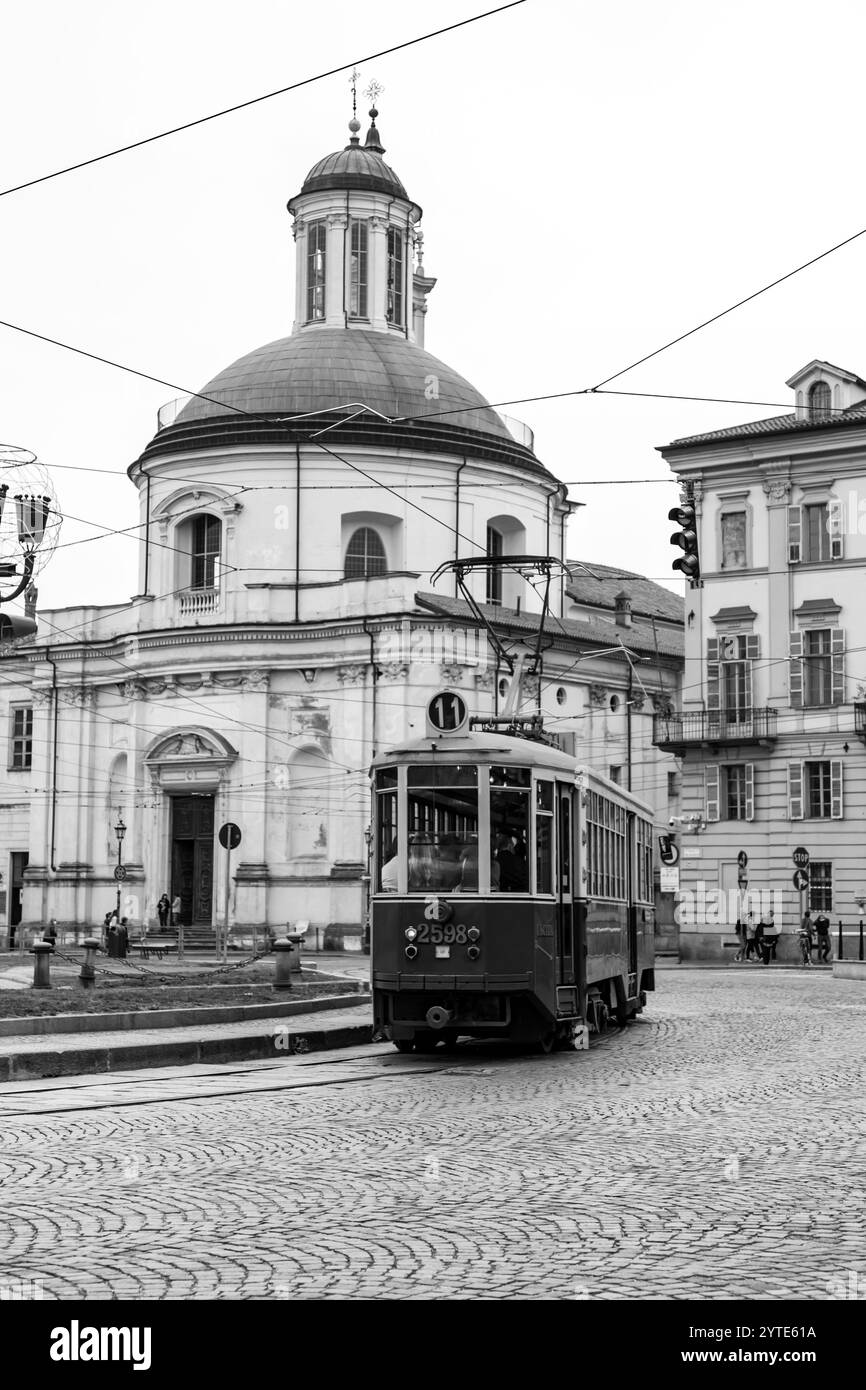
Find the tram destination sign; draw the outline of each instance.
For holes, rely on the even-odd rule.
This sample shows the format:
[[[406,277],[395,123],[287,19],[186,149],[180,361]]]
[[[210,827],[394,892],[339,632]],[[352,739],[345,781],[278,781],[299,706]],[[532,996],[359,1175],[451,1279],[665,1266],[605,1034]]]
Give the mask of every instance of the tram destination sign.
[[[803,847],[798,847],[793,851],[792,858],[794,865],[799,869],[805,869],[809,865],[810,859],[809,852]]]

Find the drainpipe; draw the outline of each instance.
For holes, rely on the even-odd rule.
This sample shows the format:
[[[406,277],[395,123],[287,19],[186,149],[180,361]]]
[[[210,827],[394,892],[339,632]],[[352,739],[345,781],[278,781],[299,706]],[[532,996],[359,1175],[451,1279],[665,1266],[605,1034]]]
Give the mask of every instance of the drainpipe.
[[[460,504],[460,476],[463,470],[468,465],[464,455],[463,460],[457,469],[456,474],[455,501],[455,523],[454,527],[455,533],[454,554],[455,562],[459,557],[459,552]],[[454,596],[456,599],[459,595],[459,588],[455,573],[454,586]]]
[[[146,505],[145,539],[145,554],[144,577],[143,592],[146,596],[149,592],[149,545],[150,529],[151,507],[151,475],[147,472]]]
[[[300,444],[296,441],[296,520],[295,535],[296,547],[295,602],[294,623],[299,623],[300,551],[300,512],[301,490],[301,467]]]
[[[55,860],[56,806],[57,798],[57,764],[58,742],[58,698],[55,662],[46,655],[46,659],[52,667],[52,707],[53,711],[52,786],[50,843],[50,867],[53,872],[58,872]]]
[[[372,677],[371,694],[371,741],[372,757],[376,756],[377,752],[376,741],[377,719],[377,692],[378,670],[375,657],[374,635],[367,626],[367,620],[366,615],[362,620],[362,627],[370,642],[370,661]]]

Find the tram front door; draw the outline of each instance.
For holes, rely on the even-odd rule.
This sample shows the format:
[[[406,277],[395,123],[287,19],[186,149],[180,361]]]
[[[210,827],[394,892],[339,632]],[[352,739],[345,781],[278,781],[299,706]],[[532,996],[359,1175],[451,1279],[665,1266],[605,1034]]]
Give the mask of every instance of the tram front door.
[[[572,874],[572,797],[573,793],[570,787],[558,783],[556,788],[557,850],[556,870],[557,876],[557,933],[556,940],[557,962],[557,985],[561,987],[575,986],[573,893]],[[567,1002],[560,997],[560,1003]]]

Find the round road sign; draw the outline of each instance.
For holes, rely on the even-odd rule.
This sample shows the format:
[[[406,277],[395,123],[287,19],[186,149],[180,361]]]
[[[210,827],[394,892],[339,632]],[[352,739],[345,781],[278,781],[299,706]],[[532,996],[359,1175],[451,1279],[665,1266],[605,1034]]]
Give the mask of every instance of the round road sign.
[[[125,880],[127,876],[127,869],[121,865],[117,865],[114,869],[114,877],[117,882],[121,882]]]
[[[808,866],[810,859],[809,853],[804,847],[799,847],[794,850],[792,857],[793,862],[797,868],[804,869]]]
[[[797,869],[793,876],[793,883],[795,888],[799,891],[803,891],[809,887],[809,879],[807,873],[802,869]]]
[[[740,869],[746,869],[748,862],[748,854],[744,851],[739,851],[737,858],[737,864]]]
[[[218,835],[219,842],[222,847],[226,849],[233,849],[239,846],[243,837],[239,827],[236,823],[228,822],[221,826]]]

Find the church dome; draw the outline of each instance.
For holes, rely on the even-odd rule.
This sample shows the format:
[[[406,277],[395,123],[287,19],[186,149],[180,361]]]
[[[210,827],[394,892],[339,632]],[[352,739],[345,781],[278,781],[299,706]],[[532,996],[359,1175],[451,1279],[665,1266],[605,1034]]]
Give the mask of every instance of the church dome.
[[[306,176],[299,196],[324,190],[347,189],[378,192],[408,200],[408,195],[401,181],[377,151],[358,145],[350,145],[340,151],[327,155],[316,163]]]
[[[363,329],[333,329],[322,326],[286,337],[261,347],[237,360],[209,381],[176,418],[179,425],[226,416],[225,407],[254,415],[296,415],[335,410],[363,403],[382,416],[418,421],[426,418],[514,442],[507,426],[470,383],[434,356],[398,335]]]
[[[361,124],[354,118],[350,124],[351,138],[346,147],[319,160],[308,173],[299,195],[288,202],[288,209],[294,213],[296,202],[307,194],[333,190],[351,190],[383,193],[387,196],[410,201],[402,182],[382,157],[385,152],[375,121],[378,113],[374,105],[370,112],[371,123],[364,146],[360,144],[358,133]]]

